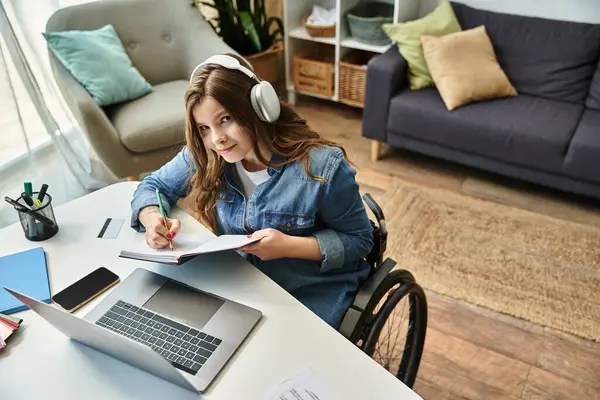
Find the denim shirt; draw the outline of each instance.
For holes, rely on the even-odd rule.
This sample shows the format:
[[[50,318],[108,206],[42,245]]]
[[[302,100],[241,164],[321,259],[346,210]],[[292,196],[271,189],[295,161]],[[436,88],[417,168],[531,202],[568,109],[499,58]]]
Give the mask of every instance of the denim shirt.
[[[373,246],[372,229],[355,180],[355,172],[344,158],[341,150],[335,147],[321,146],[310,149],[308,167],[313,176],[325,178],[324,182],[314,180],[306,172],[300,160],[278,167],[268,168],[269,179],[256,187],[251,196],[246,198],[234,164],[226,163],[223,184],[216,205],[218,234],[249,234],[265,228],[274,228],[288,235],[299,236],[313,236],[317,239],[323,260],[317,261],[287,258],[265,261],[249,254],[247,259],[264,273],[333,326],[337,326],[346,310],[351,304],[359,285],[368,275],[370,267],[364,259]],[[195,170],[186,147],[160,169],[143,179],[135,192],[131,203],[132,213],[131,226],[140,232],[145,229],[136,216],[143,207],[157,204],[155,188],[161,190],[165,212],[169,212],[179,199],[186,196],[189,192],[188,179]],[[277,163],[283,160],[274,155],[272,162]]]

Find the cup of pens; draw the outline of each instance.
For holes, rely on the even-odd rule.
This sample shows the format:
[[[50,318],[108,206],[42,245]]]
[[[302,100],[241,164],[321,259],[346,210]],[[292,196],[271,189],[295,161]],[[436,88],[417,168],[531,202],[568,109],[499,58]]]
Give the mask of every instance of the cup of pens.
[[[58,232],[59,228],[53,211],[51,195],[46,192],[48,185],[43,185],[39,192],[32,192],[30,184],[26,183],[24,192],[15,200],[5,196],[5,201],[9,202],[14,207],[18,214],[26,239],[33,241],[41,241],[46,240],[52,237]]]

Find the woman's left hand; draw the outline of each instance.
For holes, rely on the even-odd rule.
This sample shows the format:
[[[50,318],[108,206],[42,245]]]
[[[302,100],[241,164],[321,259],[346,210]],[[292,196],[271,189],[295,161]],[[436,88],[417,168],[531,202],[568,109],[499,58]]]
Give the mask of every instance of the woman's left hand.
[[[248,254],[252,254],[265,261],[287,257],[288,251],[288,242],[289,236],[275,229],[269,228],[257,231],[250,235],[253,238],[261,237],[261,240],[250,244],[238,249],[238,250]]]

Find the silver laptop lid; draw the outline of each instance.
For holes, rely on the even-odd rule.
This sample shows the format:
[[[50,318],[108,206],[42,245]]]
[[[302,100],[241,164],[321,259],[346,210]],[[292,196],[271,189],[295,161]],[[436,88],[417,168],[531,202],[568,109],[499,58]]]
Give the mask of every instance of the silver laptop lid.
[[[70,338],[147,372],[191,391],[200,392],[190,381],[166,360],[147,346],[129,339],[116,333],[79,318],[13,290],[5,287],[6,290],[64,334]]]

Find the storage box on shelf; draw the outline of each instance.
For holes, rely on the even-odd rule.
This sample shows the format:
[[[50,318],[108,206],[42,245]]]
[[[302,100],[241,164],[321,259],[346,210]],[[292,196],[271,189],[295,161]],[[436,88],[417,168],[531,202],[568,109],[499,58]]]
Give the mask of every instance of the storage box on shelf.
[[[366,72],[368,62],[376,53],[354,50],[344,56],[339,63],[339,101],[349,105],[362,108],[364,104],[364,97],[366,86]]]
[[[356,5],[346,12],[346,17],[351,36],[359,42],[376,46],[390,44],[391,42],[381,27],[384,23],[393,23],[394,5],[380,1],[364,1]]]
[[[308,35],[314,38],[334,38],[336,34],[336,25],[326,25],[322,26],[318,25],[312,25],[307,22],[308,16],[305,16],[303,20],[303,24],[307,31]]]
[[[329,54],[324,50],[300,53],[294,56],[293,65],[293,82],[295,91],[306,94],[311,94],[327,98],[331,98],[334,93],[334,86],[335,72],[334,57],[333,53]]]
[[[343,64],[344,60],[353,58],[348,54],[356,49],[374,53],[384,53],[393,43],[384,43],[382,38],[372,30],[361,30],[365,35],[352,36],[352,32],[348,23],[348,11],[354,10],[354,18],[364,18],[358,15],[362,3],[368,3],[367,8],[373,3],[366,0],[284,0],[286,85],[288,92],[288,102],[295,104],[296,93],[326,98],[361,107],[361,91],[364,96],[364,85],[360,88],[362,76],[367,68],[354,63],[350,60]],[[296,72],[297,56],[305,54],[315,46],[326,46],[334,59],[325,61],[333,70],[332,84],[322,81],[315,86],[331,88],[327,90],[306,90],[305,79],[297,86]],[[305,19],[312,11],[314,5],[336,10],[336,24],[321,32],[317,29],[313,30],[305,25]],[[418,18],[419,0],[378,0],[393,6],[392,23],[411,20]],[[363,13],[365,19],[358,22],[361,27],[380,26],[383,21],[376,16],[371,16]],[[324,62],[322,58],[308,60],[319,62]],[[383,17],[390,18],[388,12]]]

